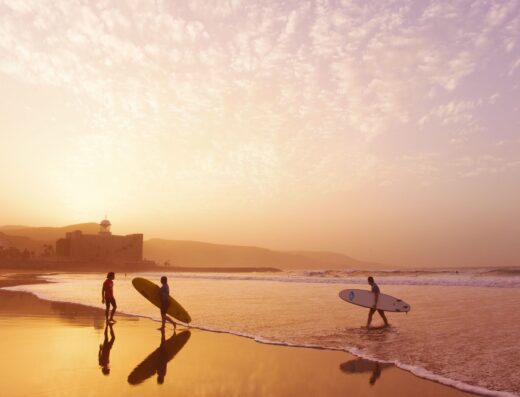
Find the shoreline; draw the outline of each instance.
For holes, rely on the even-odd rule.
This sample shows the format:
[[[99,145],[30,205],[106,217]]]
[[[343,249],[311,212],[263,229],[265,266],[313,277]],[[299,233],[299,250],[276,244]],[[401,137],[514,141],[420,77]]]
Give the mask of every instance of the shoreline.
[[[109,271],[115,271],[121,273],[150,272],[177,272],[182,273],[186,272],[195,273],[280,273],[285,271],[279,268],[271,267],[241,266],[239,267],[228,267],[206,266],[201,267],[181,266],[129,266],[118,264],[108,264],[100,266],[76,263],[71,264],[64,262],[42,262],[26,263],[20,262],[14,268],[12,263],[7,265],[0,263],[0,272],[26,273],[41,272],[74,273],[105,273]]]
[[[360,355],[341,348],[333,349],[320,346],[306,345],[292,345],[280,342],[264,340],[253,335],[234,333],[227,331],[194,326],[186,328],[196,332],[207,332],[228,337],[243,339],[262,346],[274,347],[283,351],[287,348],[311,350],[318,352],[343,354],[350,357],[352,361],[356,360],[366,366],[390,366],[396,370],[417,378],[421,382],[427,383],[423,387],[431,383],[447,389],[459,396],[475,395],[512,396],[510,393],[496,392],[462,383],[457,381],[441,377],[434,374],[415,373],[413,367],[403,368],[396,365],[368,359]],[[44,300],[29,292],[0,290],[0,296],[31,296],[32,301],[51,305],[60,313],[66,313],[66,316],[90,316],[97,318],[101,317],[104,322],[104,309],[69,302]],[[48,283],[37,276],[45,276],[41,273],[28,273],[6,276],[2,274],[0,280],[0,288],[27,284]],[[132,321],[140,320],[156,322],[149,317],[135,316],[119,312],[117,317]],[[45,313],[52,316],[52,313]]]

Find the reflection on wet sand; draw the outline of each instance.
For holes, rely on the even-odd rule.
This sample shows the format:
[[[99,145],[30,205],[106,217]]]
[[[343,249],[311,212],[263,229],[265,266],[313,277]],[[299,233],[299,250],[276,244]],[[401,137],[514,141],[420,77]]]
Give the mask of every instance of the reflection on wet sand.
[[[128,377],[128,383],[132,385],[140,384],[157,373],[157,383],[162,384],[166,375],[167,367],[168,362],[184,347],[191,335],[191,331],[183,331],[179,334],[175,334],[165,341],[165,334],[163,330],[161,333],[161,341],[160,346],[140,363],[131,373]]]
[[[109,363],[110,361],[110,351],[112,348],[115,341],[115,334],[113,328],[113,323],[107,323],[105,327],[104,334],[104,342],[99,347],[98,358],[99,364],[101,368],[103,374],[109,375],[110,371]],[[109,341],[108,337],[108,330],[110,330],[111,337]]]
[[[42,300],[30,293],[25,292],[0,290],[0,312],[14,316],[25,315],[23,316],[32,315],[39,317],[46,315],[56,315],[63,321],[77,325],[92,326],[96,329],[103,329],[104,321],[104,310],[72,303],[64,302],[54,302]]]
[[[110,377],[101,375],[93,354],[103,340],[104,322],[100,332],[92,327],[92,316],[99,312],[104,321],[104,312],[99,309],[84,308],[74,305],[59,306],[75,314],[75,320],[57,316],[56,310],[49,303],[38,305],[36,296],[20,292],[0,291],[0,391],[0,396],[21,397],[29,396],[108,397],[120,396],[131,397],[187,396],[196,395],[210,397],[235,396],[310,396],[343,397],[347,395],[366,397],[382,396],[389,397],[413,396],[474,397],[474,396],[443,385],[421,379],[397,368],[390,370],[371,387],[366,383],[371,372],[347,375],[338,369],[339,364],[355,358],[346,352],[267,345],[232,335],[202,331],[191,331],[190,343],[160,338],[151,320],[121,316],[114,328],[117,333],[117,343],[110,351]],[[156,373],[170,376],[159,388],[154,380],[144,381]],[[164,346],[162,365],[157,363],[159,352],[154,352],[158,337]],[[172,367],[166,372],[167,361],[183,347]],[[108,327],[107,336],[110,344],[111,335]],[[145,361],[134,369],[146,357]]]
[[[358,359],[352,360],[342,363],[340,366],[341,371],[348,373],[358,373],[373,372],[368,382],[372,385],[374,384],[380,376],[383,369],[388,368],[393,366],[393,364],[387,363],[382,363],[365,359],[360,358]]]

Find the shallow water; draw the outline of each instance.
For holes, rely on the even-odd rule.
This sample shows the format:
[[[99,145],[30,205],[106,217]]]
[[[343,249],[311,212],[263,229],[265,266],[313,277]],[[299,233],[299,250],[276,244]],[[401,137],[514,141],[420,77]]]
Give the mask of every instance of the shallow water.
[[[383,292],[401,298],[412,306],[410,314],[388,313],[391,328],[371,330],[360,328],[365,324],[368,310],[351,305],[339,299],[338,292],[345,288],[367,288],[361,275],[314,273],[259,275],[214,274],[169,274],[171,294],[191,313],[194,326],[244,335],[266,342],[346,350],[365,357],[394,363],[421,376],[483,394],[500,395],[502,391],[520,395],[520,346],[517,342],[520,332],[520,323],[516,315],[520,302],[520,278],[515,274],[463,274],[459,273],[379,275],[376,280]],[[55,283],[9,288],[30,291],[45,299],[76,302],[101,307],[101,285],[105,276],[88,274],[46,276]],[[154,318],[159,318],[158,310],[141,297],[130,284],[134,275],[118,275],[115,281],[115,292],[119,311]],[[149,273],[144,275],[158,283],[159,275]],[[381,324],[381,319],[375,313],[374,324]]]

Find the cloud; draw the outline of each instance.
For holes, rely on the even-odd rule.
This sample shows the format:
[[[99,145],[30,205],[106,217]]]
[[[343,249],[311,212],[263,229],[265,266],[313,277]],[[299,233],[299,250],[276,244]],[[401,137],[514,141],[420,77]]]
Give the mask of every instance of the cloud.
[[[520,67],[520,57],[519,57],[512,63],[509,70],[508,75],[511,76],[515,73],[517,68]]]
[[[484,155],[470,157],[468,156],[457,159],[454,164],[458,169],[459,176],[466,178],[471,178],[486,175],[500,174],[514,169],[518,169],[520,162],[516,161],[509,161],[504,158],[486,154]]]
[[[282,186],[297,177],[322,191],[348,180],[361,181],[375,171],[377,179],[396,180],[402,160],[390,160],[375,150],[378,140],[406,139],[409,143],[418,124],[425,133],[437,125],[450,136],[441,149],[449,152],[449,140],[467,142],[469,136],[488,127],[477,114],[503,97],[507,88],[498,85],[490,91],[473,82],[515,73],[520,64],[516,42],[518,32],[517,1],[466,4],[435,0],[425,4],[403,1],[382,3],[373,1],[295,1],[263,3],[228,1],[174,3],[163,1],[79,3],[66,1],[0,1],[0,73],[25,84],[64,90],[71,94],[88,115],[91,142],[97,142],[99,131],[109,131],[138,145],[141,139],[155,139],[157,145],[171,144],[179,158],[190,152],[194,158],[184,158],[190,172],[195,180],[211,171],[218,175],[229,175],[228,184],[244,180],[246,174],[254,175],[249,183],[262,191]],[[433,164],[424,164],[424,172],[435,170]],[[307,164],[316,164],[320,172],[312,171]],[[116,139],[106,144],[117,148]],[[202,145],[206,142],[221,142],[217,145]]]
[[[420,20],[421,22],[425,22],[429,20],[450,19],[454,18],[458,16],[458,11],[455,4],[437,1],[431,1],[426,7],[423,11]]]

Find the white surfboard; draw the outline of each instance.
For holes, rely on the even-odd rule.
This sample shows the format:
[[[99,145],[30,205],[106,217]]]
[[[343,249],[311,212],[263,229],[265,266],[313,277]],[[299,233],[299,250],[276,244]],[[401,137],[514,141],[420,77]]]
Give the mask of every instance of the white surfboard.
[[[374,305],[375,293],[367,290],[353,289],[344,289],[339,294],[340,298],[352,304],[368,308],[370,308]],[[385,311],[396,312],[407,312],[412,308],[405,302],[392,296],[380,293],[378,298],[377,309]]]

